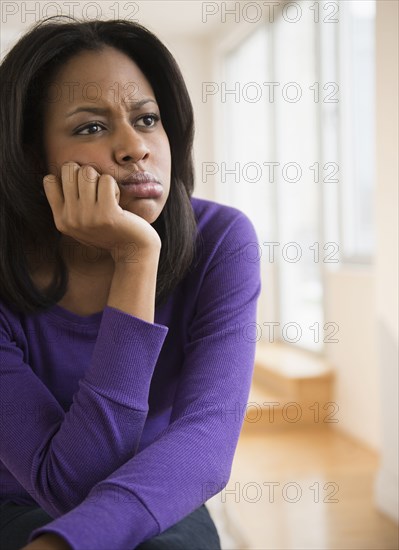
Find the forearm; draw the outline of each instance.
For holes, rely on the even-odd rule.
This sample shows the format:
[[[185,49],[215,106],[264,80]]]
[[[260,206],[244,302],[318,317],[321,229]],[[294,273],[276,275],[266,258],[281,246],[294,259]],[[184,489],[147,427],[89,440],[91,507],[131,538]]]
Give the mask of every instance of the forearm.
[[[4,422],[0,422],[1,458],[25,490],[34,495],[38,505],[53,517],[58,517],[76,507],[94,486],[136,453],[147,417],[149,389],[153,373],[168,330],[166,326],[145,321],[122,311],[123,305],[115,303],[116,308],[108,307],[104,309],[95,344],[76,347],[76,377],[79,372],[79,385],[69,409],[66,413],[46,386],[24,360],[24,350],[16,346],[12,335],[5,330],[5,320],[0,322],[0,342],[5,368],[1,370],[0,400],[4,405]],[[50,348],[61,355],[69,350],[70,342],[82,342],[82,336],[77,325],[57,332],[57,345]],[[57,373],[62,369],[54,352],[54,368]],[[43,330],[52,329],[54,321],[51,317]],[[153,270],[153,297],[155,293],[155,266]],[[19,401],[15,402],[15,387],[18,387]],[[29,410],[42,413],[27,415],[22,413]],[[124,290],[117,284],[117,290]]]
[[[150,323],[154,323],[155,304],[156,286],[158,265],[160,252],[160,248],[155,248],[150,250],[140,250],[136,256],[134,262],[124,261],[120,261],[116,262],[107,303],[108,306],[118,309],[126,313],[142,319]]]

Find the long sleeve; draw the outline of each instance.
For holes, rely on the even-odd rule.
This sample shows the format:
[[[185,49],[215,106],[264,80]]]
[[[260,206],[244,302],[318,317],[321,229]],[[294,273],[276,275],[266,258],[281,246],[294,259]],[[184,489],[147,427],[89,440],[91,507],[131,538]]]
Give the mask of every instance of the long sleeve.
[[[79,382],[79,390],[74,394],[71,408],[66,413],[49,390],[28,365],[4,314],[0,312],[0,377],[1,422],[0,427],[0,457],[2,462],[30,495],[51,517],[57,517],[76,507],[88,494],[91,488],[106,477],[136,453],[148,411],[148,396],[151,377],[167,332],[167,327],[149,323],[113,308],[105,307],[90,363],[84,376]],[[58,343],[66,353],[69,342]]]
[[[189,328],[189,340],[185,348],[184,362],[173,406],[171,422],[158,438],[94,487],[87,498],[73,510],[32,533],[31,540],[46,532],[54,532],[64,537],[74,550],[131,550],[144,541],[158,534],[182,519],[224,488],[230,476],[232,463],[246,408],[253,371],[256,337],[256,309],[260,288],[260,274],[259,261],[251,259],[247,244],[258,243],[255,231],[247,216],[240,214],[232,223],[211,256],[197,296],[196,311]]]

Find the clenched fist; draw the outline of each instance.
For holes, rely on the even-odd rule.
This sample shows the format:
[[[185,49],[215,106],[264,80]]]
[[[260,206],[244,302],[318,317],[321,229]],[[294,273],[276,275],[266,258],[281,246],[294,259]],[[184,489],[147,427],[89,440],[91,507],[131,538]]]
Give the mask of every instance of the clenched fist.
[[[63,164],[61,168],[61,182],[57,176],[49,174],[43,178],[44,190],[53,213],[55,225],[60,232],[87,246],[95,246],[109,251],[115,262],[123,262],[125,250],[126,258],[131,252],[132,244],[137,251],[161,250],[161,240],[155,229],[145,220],[139,216],[123,209],[119,205],[120,191],[115,179],[109,174],[100,174],[90,165],[81,166],[77,163],[71,161]]]

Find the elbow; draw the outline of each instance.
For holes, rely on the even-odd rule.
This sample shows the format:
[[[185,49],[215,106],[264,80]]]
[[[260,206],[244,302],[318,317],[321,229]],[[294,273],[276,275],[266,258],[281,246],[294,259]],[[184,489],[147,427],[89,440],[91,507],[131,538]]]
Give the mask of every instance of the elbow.
[[[33,497],[39,506],[54,519],[65,514],[78,505],[84,499],[79,491],[79,486],[69,481],[64,480],[55,474],[48,461],[35,471],[32,472],[31,480],[31,484],[34,489],[34,493]]]
[[[228,483],[230,479],[231,473],[231,465],[225,466],[224,467],[220,464],[216,466],[218,467],[210,468],[208,472],[207,479],[203,481],[202,486],[202,500],[205,502],[219,493],[225,488]]]

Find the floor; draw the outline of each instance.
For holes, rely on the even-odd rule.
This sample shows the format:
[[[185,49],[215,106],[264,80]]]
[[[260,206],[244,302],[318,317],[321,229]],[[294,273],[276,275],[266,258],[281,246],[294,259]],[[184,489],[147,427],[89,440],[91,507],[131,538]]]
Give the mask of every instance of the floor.
[[[397,526],[373,507],[373,490],[375,475],[378,468],[378,457],[372,452],[331,428],[306,428],[265,432],[256,432],[244,426],[237,450],[229,483],[223,491],[208,501],[207,505],[219,529],[223,550],[308,550],[312,549],[323,550],[395,550],[399,548]]]

